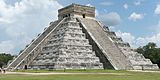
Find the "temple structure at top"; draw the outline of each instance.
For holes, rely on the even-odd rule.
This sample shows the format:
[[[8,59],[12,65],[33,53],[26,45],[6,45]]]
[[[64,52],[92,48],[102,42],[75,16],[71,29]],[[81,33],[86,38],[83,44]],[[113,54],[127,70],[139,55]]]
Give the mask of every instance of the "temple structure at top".
[[[11,61],[8,63],[7,68],[9,70],[24,69],[113,69],[118,70],[139,69],[159,69],[157,65],[158,64],[154,64],[149,60],[151,59],[146,59],[143,55],[136,52],[130,47],[129,43],[124,42],[121,38],[116,36],[115,32],[110,31],[108,26],[103,25],[101,22],[96,20],[95,17],[95,7],[86,6],[77,4],[72,4],[68,6],[58,10],[58,20],[51,22],[49,27],[45,28],[44,32],[38,35],[36,39],[34,39],[22,50],[21,50],[19,55]]]
[[[95,7],[92,7],[83,5],[75,4],[73,2],[73,4],[58,10],[58,18],[61,19],[65,17],[73,17],[88,18],[95,19]]]

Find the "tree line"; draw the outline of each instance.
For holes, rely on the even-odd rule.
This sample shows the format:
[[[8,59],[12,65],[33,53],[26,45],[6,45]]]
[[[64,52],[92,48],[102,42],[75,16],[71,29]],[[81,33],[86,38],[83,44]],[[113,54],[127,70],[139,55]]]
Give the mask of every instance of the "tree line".
[[[160,68],[160,48],[157,48],[157,45],[154,43],[151,42],[146,45],[142,47],[137,48],[136,51],[141,54],[143,54],[144,57],[149,59],[153,62],[151,63],[157,64]]]
[[[0,68],[2,68],[2,66],[7,65],[8,61],[13,59],[13,56],[11,54],[1,53],[0,54]]]

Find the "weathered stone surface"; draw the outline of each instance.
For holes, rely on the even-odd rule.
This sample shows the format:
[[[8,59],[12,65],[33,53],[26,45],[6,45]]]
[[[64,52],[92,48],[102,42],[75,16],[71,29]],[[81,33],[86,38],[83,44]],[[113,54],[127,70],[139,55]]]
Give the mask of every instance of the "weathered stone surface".
[[[58,14],[59,12],[58,17],[60,19],[66,17],[79,17],[83,18],[83,17],[87,18],[91,18],[94,19],[95,15],[95,7],[91,7],[83,5],[75,4],[73,2],[73,4],[58,10]]]
[[[31,68],[38,67],[36,68],[42,69],[50,67],[52,69],[85,69],[83,68],[92,69],[103,69],[103,67],[102,63],[99,62],[99,58],[97,57],[96,57],[95,53],[92,49],[92,47],[93,46],[89,45],[88,39],[85,38],[85,34],[81,32],[83,31],[82,30],[75,18],[72,18],[68,19],[67,17],[68,21],[63,22],[56,31],[54,31],[47,41],[42,50],[42,51],[30,65]],[[39,66],[40,65],[42,66]]]

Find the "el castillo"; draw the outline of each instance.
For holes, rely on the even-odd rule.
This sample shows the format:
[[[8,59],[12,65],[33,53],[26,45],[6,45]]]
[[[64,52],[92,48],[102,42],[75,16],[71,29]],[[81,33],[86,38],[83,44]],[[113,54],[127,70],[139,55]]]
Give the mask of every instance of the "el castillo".
[[[117,36],[116,33],[109,29],[109,26],[105,25],[103,22],[99,21],[95,18],[96,14],[95,12],[96,8],[92,6],[89,6],[78,4],[73,3],[69,5],[58,10],[58,20],[50,22],[49,26],[40,34],[27,45],[27,43],[24,49],[20,51],[20,54],[19,54],[11,60],[9,61],[5,67],[6,71],[10,71],[7,73],[10,74],[9,72],[16,71],[24,71],[22,70],[37,71],[45,70],[52,71],[64,71],[64,74],[68,70],[74,71],[75,70],[83,71],[88,70],[102,70],[125,71],[139,71],[159,71],[159,69],[158,65],[153,63],[150,59],[146,58],[141,54],[135,51],[132,47],[128,42],[124,42],[122,38]],[[0,79],[4,80],[0,73]],[[101,71],[97,73],[101,74]],[[97,72],[93,72],[94,75]],[[132,73],[131,73],[127,75],[132,75]],[[66,77],[65,79],[69,80]],[[27,80],[31,80],[33,79],[29,79]],[[131,79],[127,79],[125,80],[129,80]],[[144,80],[140,78],[139,78],[139,79]],[[99,78],[94,78],[97,79]]]
[[[33,41],[22,51],[18,57],[13,60],[7,67],[7,69],[22,69],[26,68],[31,69],[85,69],[83,68],[92,69],[113,69],[117,70],[138,69],[158,69],[157,65],[152,63],[149,59],[144,58],[144,56],[132,50],[132,49],[128,43],[123,42],[122,38],[117,37],[115,33],[109,30],[109,28],[102,23],[96,20],[95,17],[95,7],[84,6],[82,5],[76,4],[72,4],[68,6],[58,10],[58,20],[50,23],[50,26]]]

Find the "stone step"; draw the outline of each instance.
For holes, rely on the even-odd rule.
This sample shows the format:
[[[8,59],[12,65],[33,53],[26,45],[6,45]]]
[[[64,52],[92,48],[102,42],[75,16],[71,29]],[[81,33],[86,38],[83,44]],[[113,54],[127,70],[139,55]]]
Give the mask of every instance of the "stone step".
[[[152,69],[158,70],[159,69],[157,65],[155,64],[148,64],[144,65],[133,65],[133,68],[136,70],[154,70]]]

